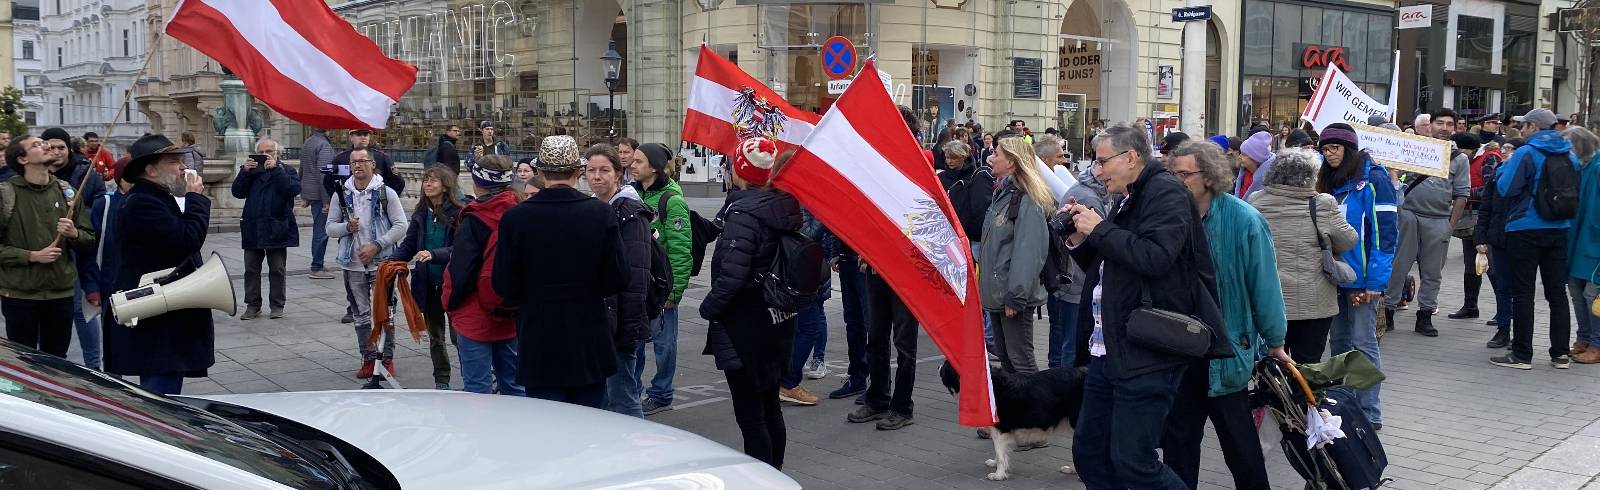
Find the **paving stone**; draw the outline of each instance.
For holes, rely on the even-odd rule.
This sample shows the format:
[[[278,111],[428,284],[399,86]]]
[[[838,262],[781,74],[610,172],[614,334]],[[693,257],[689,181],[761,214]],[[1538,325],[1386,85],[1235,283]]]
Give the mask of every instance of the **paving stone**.
[[[1495,490],[1540,490],[1563,489],[1577,489],[1589,482],[1589,478],[1582,476],[1537,468],[1526,468],[1519,471],[1492,487]]]
[[[1574,436],[1558,445],[1530,463],[1530,467],[1559,471],[1593,477],[1600,472],[1600,438],[1581,436]]]

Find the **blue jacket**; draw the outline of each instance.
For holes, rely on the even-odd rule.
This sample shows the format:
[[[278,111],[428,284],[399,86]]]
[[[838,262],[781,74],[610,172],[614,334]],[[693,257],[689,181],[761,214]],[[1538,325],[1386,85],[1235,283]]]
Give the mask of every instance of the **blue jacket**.
[[[1548,157],[1558,155],[1567,159],[1568,163],[1577,166],[1576,158],[1571,156],[1572,146],[1560,133],[1553,130],[1543,130],[1537,132],[1504,163],[1496,170],[1496,187],[1507,210],[1506,232],[1546,229],[1569,229],[1572,220],[1550,220],[1540,216],[1531,204]]]
[[[1285,344],[1286,322],[1282,290],[1279,280],[1275,249],[1270,230],[1263,216],[1252,206],[1231,194],[1221,194],[1214,197],[1209,210],[1203,219],[1212,261],[1215,267],[1219,301],[1226,331],[1224,335],[1233,345],[1237,354],[1232,358],[1209,360],[1209,396],[1222,396],[1245,389],[1251,379],[1255,361],[1262,355],[1263,339],[1266,346],[1281,346]]]
[[[252,250],[284,249],[297,247],[299,243],[299,231],[294,214],[295,198],[302,191],[302,183],[293,167],[281,164],[272,169],[261,168],[254,171],[247,171],[241,166],[231,188],[232,195],[236,198],[245,200],[241,224],[241,244],[243,249]]]
[[[109,237],[117,238],[116,211],[122,204],[125,194],[118,190],[104,195],[93,202],[90,211],[91,220],[96,236],[100,238],[95,254],[88,257],[82,261],[96,263],[97,276],[79,276],[87,283],[93,281],[95,289],[86,284],[85,291],[99,291],[103,298],[107,298],[116,291],[114,285],[120,261],[120,250],[115,241],[106,239]],[[102,303],[108,308],[108,303]]]
[[[1388,169],[1373,162],[1369,157],[1365,163],[1364,177],[1347,182],[1331,193],[1345,210],[1346,219],[1358,233],[1357,245],[1343,254],[1343,260],[1353,268],[1357,276],[1354,282],[1339,285],[1341,289],[1384,292],[1389,282],[1392,270],[1392,263],[1399,237],[1397,224],[1398,210],[1395,191]]]
[[[1580,207],[1569,231],[1568,248],[1568,258],[1571,277],[1594,283],[1600,283],[1600,154],[1596,154],[1582,169],[1579,191],[1579,199]]]

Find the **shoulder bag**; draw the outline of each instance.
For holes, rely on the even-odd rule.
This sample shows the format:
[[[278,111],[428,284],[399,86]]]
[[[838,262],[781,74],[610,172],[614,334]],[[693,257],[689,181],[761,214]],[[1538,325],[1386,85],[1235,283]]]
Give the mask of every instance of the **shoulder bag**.
[[[1324,239],[1324,235],[1320,231],[1315,194],[1309,200],[1309,205],[1314,233],[1321,252],[1321,266],[1322,272],[1335,286],[1349,283],[1356,280],[1356,274],[1351,266],[1334,256]]]
[[[1212,338],[1212,329],[1196,316],[1153,307],[1148,285],[1141,280],[1141,306],[1133,311],[1129,316],[1126,324],[1126,334],[1129,341],[1144,348],[1167,354],[1197,359],[1205,357],[1210,349]]]

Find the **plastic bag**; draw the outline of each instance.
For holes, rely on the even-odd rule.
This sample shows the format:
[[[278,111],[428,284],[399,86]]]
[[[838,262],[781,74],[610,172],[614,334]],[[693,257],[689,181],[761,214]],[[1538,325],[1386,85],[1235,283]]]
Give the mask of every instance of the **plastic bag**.
[[[1488,272],[1490,264],[1487,254],[1481,252],[1477,254],[1476,261],[1476,274],[1481,276]]]

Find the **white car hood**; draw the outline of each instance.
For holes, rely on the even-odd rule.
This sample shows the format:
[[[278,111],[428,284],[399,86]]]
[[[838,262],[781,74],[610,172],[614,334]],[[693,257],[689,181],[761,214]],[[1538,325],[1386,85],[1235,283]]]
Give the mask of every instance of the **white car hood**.
[[[256,409],[312,426],[356,446],[383,463],[406,489],[572,488],[797,489],[801,486],[775,469],[748,456],[694,434],[657,423],[575,405],[518,397],[429,390],[367,390],[196,396],[192,397]]]

